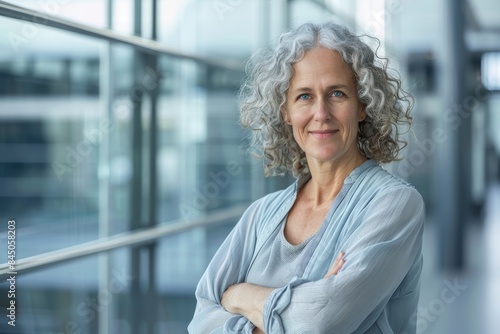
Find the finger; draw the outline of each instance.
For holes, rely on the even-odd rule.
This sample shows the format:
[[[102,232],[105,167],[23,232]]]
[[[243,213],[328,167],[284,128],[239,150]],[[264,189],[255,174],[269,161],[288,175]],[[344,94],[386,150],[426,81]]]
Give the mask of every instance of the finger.
[[[333,267],[337,267],[342,265],[344,260],[343,259],[345,255],[345,253],[344,252],[340,252],[338,256],[334,262],[335,263],[331,266]]]
[[[341,265],[343,256],[343,253],[340,253],[338,257],[336,258],[329,271],[334,271],[338,269],[339,265]]]
[[[332,266],[324,277],[325,278],[332,277],[330,276],[337,275],[335,274],[339,271],[338,270],[336,266]]]
[[[325,278],[335,275],[340,271],[343,266],[345,262],[344,258],[343,258],[345,254],[344,252],[341,252],[338,256],[334,262],[332,266],[325,276]]]

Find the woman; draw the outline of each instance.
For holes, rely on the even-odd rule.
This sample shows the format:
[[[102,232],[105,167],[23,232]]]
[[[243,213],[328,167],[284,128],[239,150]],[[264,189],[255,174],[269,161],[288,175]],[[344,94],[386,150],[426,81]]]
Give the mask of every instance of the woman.
[[[194,317],[189,327],[191,333],[415,333],[420,274],[422,266],[421,246],[424,215],[424,206],[420,194],[408,184],[392,176],[377,164],[395,160],[402,145],[397,125],[410,123],[411,100],[401,89],[399,80],[388,73],[386,64],[363,42],[342,26],[328,23],[322,25],[306,24],[282,36],[276,48],[264,54],[255,66],[242,92],[241,124],[254,131],[253,144],[261,150],[267,174],[292,171],[299,179],[287,189],[267,195],[251,205],[217,252],[199,283],[196,291],[197,305]]]

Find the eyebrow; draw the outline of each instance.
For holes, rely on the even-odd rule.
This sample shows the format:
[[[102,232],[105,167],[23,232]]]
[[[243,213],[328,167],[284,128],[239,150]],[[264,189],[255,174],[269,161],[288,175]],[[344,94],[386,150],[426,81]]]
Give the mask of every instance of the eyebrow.
[[[339,89],[348,89],[350,88],[346,85],[342,84],[335,84],[327,87],[326,90]],[[304,92],[312,92],[313,90],[312,88],[306,87],[300,87],[298,88],[290,90],[295,93]]]

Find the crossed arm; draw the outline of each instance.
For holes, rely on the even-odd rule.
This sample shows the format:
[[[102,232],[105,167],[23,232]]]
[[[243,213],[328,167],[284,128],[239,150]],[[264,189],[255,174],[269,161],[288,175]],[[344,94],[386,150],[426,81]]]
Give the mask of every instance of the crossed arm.
[[[231,286],[225,291],[222,297],[221,304],[228,312],[235,314],[239,314],[245,317],[256,326],[252,334],[264,334],[263,313],[263,308],[266,300],[274,289],[272,288],[246,283],[239,283]],[[340,271],[345,262],[344,257],[345,253],[341,252],[336,259],[330,269],[324,277],[325,278],[335,275]]]
[[[416,191],[406,188],[385,193],[372,200],[360,216],[345,228],[346,235],[339,241],[338,247],[346,252],[346,265],[342,262],[342,272],[337,276],[333,264],[328,278],[311,281],[304,277],[294,277],[286,286],[275,289],[243,283],[251,260],[251,256],[244,256],[240,250],[256,249],[256,225],[249,222],[260,220],[258,208],[248,211],[217,252],[199,283],[196,291],[197,303],[195,314],[188,329],[191,334],[206,333],[258,333],[263,329],[272,333],[311,332],[321,333],[334,332],[352,332],[358,329],[365,330],[372,326],[391,296],[420,255],[424,212],[421,198]],[[329,262],[327,247],[324,252],[316,256],[316,267]],[[335,230],[323,238],[326,247]],[[406,309],[403,316],[407,318]]]

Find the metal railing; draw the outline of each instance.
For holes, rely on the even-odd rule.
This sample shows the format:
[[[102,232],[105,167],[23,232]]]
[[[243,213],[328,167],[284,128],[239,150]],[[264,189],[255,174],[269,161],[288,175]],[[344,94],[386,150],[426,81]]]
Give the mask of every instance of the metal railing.
[[[8,17],[41,25],[52,27],[90,37],[98,38],[103,40],[125,44],[149,53],[167,55],[181,59],[192,60],[196,62],[223,69],[242,72],[244,68],[243,62],[232,59],[216,59],[204,57],[198,55],[186,53],[175,50],[169,49],[159,42],[152,40],[131,35],[122,35],[107,29],[94,27],[67,20],[59,17],[46,14],[30,9],[11,4],[4,1],[0,1],[0,16]]]
[[[241,216],[248,205],[239,205],[226,209],[224,209],[211,213],[204,217],[187,222],[182,220],[178,220],[158,225],[154,227],[136,230],[101,239],[33,256],[17,260],[15,267],[15,273],[21,274],[76,259],[112,250],[123,247],[133,247],[147,244],[155,242],[159,238],[176,234],[195,228],[213,226],[224,223],[231,219],[237,220]],[[0,265],[0,280],[10,272],[8,263],[4,263]]]

